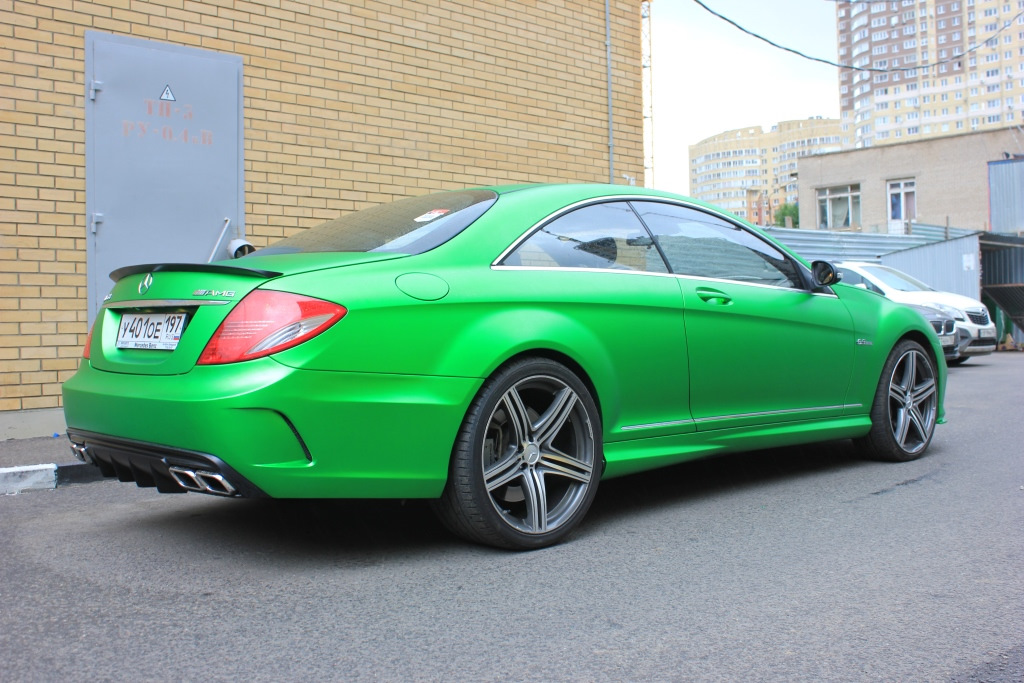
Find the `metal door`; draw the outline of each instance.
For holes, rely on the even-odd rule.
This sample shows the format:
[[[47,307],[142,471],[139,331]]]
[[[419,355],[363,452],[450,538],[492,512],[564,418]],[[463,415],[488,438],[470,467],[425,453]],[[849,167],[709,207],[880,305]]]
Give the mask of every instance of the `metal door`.
[[[86,33],[86,188],[88,303],[90,324],[112,284],[108,276],[111,271],[125,265],[165,262],[203,262],[228,257],[224,245],[231,239],[244,236],[242,61],[238,56],[90,31]]]

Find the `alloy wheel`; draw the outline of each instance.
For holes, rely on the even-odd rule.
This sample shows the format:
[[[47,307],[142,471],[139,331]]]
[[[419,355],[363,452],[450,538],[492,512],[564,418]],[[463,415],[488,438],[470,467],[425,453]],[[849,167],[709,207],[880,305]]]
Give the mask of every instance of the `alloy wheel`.
[[[909,349],[901,356],[895,365],[889,384],[889,416],[893,437],[900,448],[911,454],[919,452],[927,446],[935,426],[937,405],[936,380],[933,367],[924,354],[916,349]]]
[[[589,502],[587,494],[595,475],[595,435],[586,408],[580,397],[566,382],[551,376],[531,376],[516,382],[501,396],[487,420],[481,451],[484,484],[491,504],[507,525],[524,534],[545,534],[556,530],[571,519],[580,507]]]

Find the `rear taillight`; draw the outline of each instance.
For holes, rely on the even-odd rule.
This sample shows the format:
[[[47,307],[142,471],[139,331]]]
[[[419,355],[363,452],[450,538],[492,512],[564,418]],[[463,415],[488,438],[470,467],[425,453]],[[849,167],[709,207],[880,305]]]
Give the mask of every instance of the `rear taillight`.
[[[293,347],[321,333],[343,317],[348,312],[343,306],[318,299],[289,293],[256,289],[245,296],[228,315],[215,332],[198,360],[198,364],[223,364],[259,358]]]
[[[89,328],[85,342],[83,350],[83,359],[90,359],[90,350],[93,333],[96,324]]]

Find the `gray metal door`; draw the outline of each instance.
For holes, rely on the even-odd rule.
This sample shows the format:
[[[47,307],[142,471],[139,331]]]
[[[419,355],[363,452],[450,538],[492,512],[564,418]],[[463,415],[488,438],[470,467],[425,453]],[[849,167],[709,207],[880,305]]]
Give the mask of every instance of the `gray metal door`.
[[[224,245],[231,239],[244,236],[242,61],[239,56],[89,31],[86,35],[86,185],[88,290],[90,323],[111,286],[109,272],[124,265],[167,262],[203,262],[228,257]]]

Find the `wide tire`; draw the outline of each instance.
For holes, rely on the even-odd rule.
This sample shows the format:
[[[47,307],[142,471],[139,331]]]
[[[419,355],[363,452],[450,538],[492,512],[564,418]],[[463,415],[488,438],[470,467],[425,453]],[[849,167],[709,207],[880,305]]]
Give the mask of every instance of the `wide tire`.
[[[871,413],[872,426],[870,432],[855,443],[865,456],[872,459],[893,462],[906,462],[919,458],[926,451],[935,430],[938,406],[938,388],[935,362],[919,343],[905,339],[896,345],[886,361],[873,402]]]
[[[542,548],[560,542],[580,523],[595,497],[603,463],[600,415],[588,388],[566,367],[549,359],[529,358],[511,362],[486,381],[466,414],[453,450],[448,481],[441,498],[433,504],[436,514],[450,530],[468,540],[497,547],[521,550]]]

